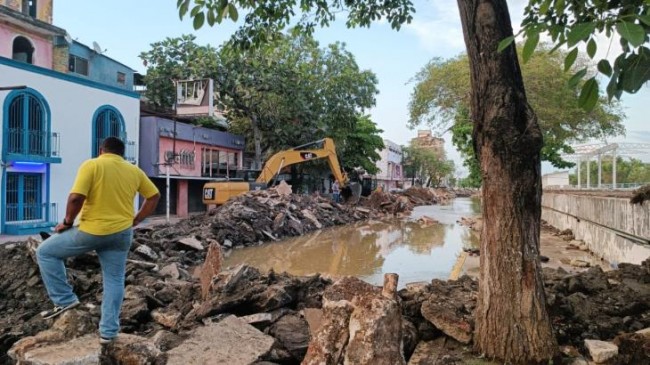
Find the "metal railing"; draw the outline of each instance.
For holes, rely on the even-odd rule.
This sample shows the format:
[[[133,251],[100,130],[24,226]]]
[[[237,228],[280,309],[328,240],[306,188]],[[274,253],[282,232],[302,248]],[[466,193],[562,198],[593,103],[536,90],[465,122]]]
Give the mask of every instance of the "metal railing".
[[[55,222],[58,216],[57,203],[28,203],[26,204],[6,204],[5,211],[5,220],[7,224],[12,224],[36,222]]]
[[[60,134],[56,132],[49,132],[36,130],[16,129],[7,129],[7,153],[12,154],[16,154],[29,156],[52,157],[60,157]]]

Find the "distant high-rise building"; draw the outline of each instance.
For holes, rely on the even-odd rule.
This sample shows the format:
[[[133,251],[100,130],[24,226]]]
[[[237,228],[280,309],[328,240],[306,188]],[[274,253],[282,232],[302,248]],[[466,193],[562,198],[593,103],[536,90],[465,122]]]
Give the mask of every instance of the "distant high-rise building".
[[[439,137],[433,136],[431,130],[418,130],[418,136],[411,140],[411,145],[430,149],[436,152],[440,156],[444,159],[446,159],[446,156],[444,148],[444,139]]]

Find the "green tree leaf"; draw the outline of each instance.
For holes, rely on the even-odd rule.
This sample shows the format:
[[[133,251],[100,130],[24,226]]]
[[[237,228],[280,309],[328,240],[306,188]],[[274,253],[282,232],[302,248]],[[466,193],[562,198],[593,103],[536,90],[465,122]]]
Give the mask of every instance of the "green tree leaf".
[[[514,42],[515,38],[514,36],[510,36],[500,41],[497,50],[497,52],[501,52],[509,46]]]
[[[527,37],[526,41],[523,48],[522,56],[524,63],[528,62],[528,61],[534,52],[537,45],[539,41],[539,34],[535,32],[531,32]]]
[[[645,37],[645,31],[642,25],[624,21],[616,23],[616,29],[621,36],[623,38],[629,42],[632,46],[637,47],[643,44]]]
[[[543,14],[547,13],[549,9],[552,2],[552,0],[544,0],[544,1],[540,6],[540,10],[538,11],[542,14]]]
[[[577,47],[575,48],[569,52],[565,58],[564,65],[564,71],[566,72],[571,69],[576,60],[578,55],[578,51]]]
[[[604,59],[600,61],[599,62],[597,66],[599,72],[609,77],[612,75],[612,68],[608,60]]]
[[[236,22],[238,19],[238,12],[236,7],[232,5],[230,5],[228,9],[229,9],[229,15],[232,20]]]
[[[572,27],[567,35],[568,46],[571,47],[575,46],[577,43],[585,39],[591,35],[595,31],[596,27],[596,23],[592,22],[586,22],[584,23],[580,23],[576,24]]]
[[[205,20],[205,16],[203,12],[202,12],[200,13],[199,13],[194,16],[193,25],[194,29],[196,30],[200,29],[203,25]]]
[[[599,88],[595,77],[592,77],[585,82],[580,93],[578,101],[578,105],[586,111],[592,111],[598,101]]]
[[[645,14],[647,15],[639,15],[637,16],[639,20],[648,26],[650,26],[650,14]]]
[[[182,20],[185,14],[187,14],[189,8],[190,2],[190,0],[179,0],[177,5],[178,5],[179,12],[179,16],[181,20]]]
[[[573,88],[577,86],[581,79],[585,76],[587,72],[587,68],[583,68],[574,74],[568,81],[567,85],[571,88]]]
[[[594,39],[592,37],[587,44],[587,53],[590,58],[593,59],[596,53],[597,49],[597,45]]]

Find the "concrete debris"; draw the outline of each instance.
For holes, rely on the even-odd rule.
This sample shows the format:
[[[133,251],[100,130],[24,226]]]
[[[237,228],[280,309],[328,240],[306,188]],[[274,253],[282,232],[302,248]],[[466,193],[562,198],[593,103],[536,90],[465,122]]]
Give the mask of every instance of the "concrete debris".
[[[473,330],[473,314],[476,304],[476,295],[478,288],[478,282],[464,275],[460,280],[447,282],[435,279],[433,280],[429,289],[429,297],[422,304],[421,308],[422,316],[429,321],[437,328],[450,337],[462,343],[467,344],[471,342]]]
[[[398,300],[388,297],[381,293],[386,291],[366,283],[356,278],[344,277],[325,291],[323,295],[323,306],[324,316],[322,325],[317,333],[312,337],[307,354],[301,364],[310,365],[322,364],[327,365],[334,365],[342,363],[364,365],[397,365],[406,363],[402,351],[402,316]]]
[[[618,355],[618,347],[612,343],[598,340],[585,340],[585,346],[588,350],[591,357],[597,364],[604,363]]]
[[[645,186],[644,186],[634,191],[634,194],[630,201],[631,204],[642,204],[646,201],[650,201],[650,184]]]
[[[179,239],[178,242],[196,250],[203,250],[204,248],[201,242],[194,237],[184,237],[186,238]]]
[[[573,259],[569,262],[571,266],[583,268],[590,267],[590,263],[587,261],[586,261],[579,259]]]
[[[167,365],[200,365],[209,364],[248,365],[259,359],[270,351],[274,343],[274,339],[234,316],[229,316],[217,323],[198,328],[182,343],[177,347],[167,352],[168,360]]]

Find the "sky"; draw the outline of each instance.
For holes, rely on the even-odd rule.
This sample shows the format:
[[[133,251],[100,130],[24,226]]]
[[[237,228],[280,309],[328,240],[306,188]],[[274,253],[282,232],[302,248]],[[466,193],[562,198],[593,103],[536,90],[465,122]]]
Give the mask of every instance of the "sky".
[[[456,2],[448,0],[414,0],[416,11],[413,21],[397,32],[384,22],[376,22],[369,28],[347,29],[343,21],[337,21],[330,27],[316,30],[315,37],[322,46],[338,41],[346,44],[348,50],[353,53],[360,68],[372,70],[377,76],[379,93],[376,106],[369,111],[373,119],[383,131],[383,137],[399,144],[406,145],[418,132],[407,128],[409,99],[414,86],[410,80],[433,57],[449,58],[465,51],[463,36]],[[90,46],[96,41],[105,50],[105,54],[144,74],[146,69],[137,55],[150,48],[150,44],[164,39],[192,33],[196,35],[198,44],[222,45],[237,28],[230,20],[212,28],[206,25],[198,31],[193,30],[191,19],[179,19],[175,0],[123,0],[101,1],[73,0],[54,0],[54,24],[67,30],[73,39]],[[650,143],[650,119],[647,112],[647,104],[650,100],[650,87],[645,86],[635,95],[623,95],[623,105],[626,116],[626,136],[614,138],[607,142]],[[509,4],[513,28],[518,31],[526,0],[510,0]],[[445,140],[447,156],[455,161],[460,176],[465,174],[461,158],[450,141],[451,137],[448,133],[441,135]],[[602,38],[599,42],[599,55],[604,55],[610,42]],[[543,174],[556,170],[545,162],[542,166]],[[612,58],[616,51],[613,47],[606,56]],[[443,129],[434,129],[434,133],[440,133]],[[650,160],[649,156],[643,156],[643,160]]]

